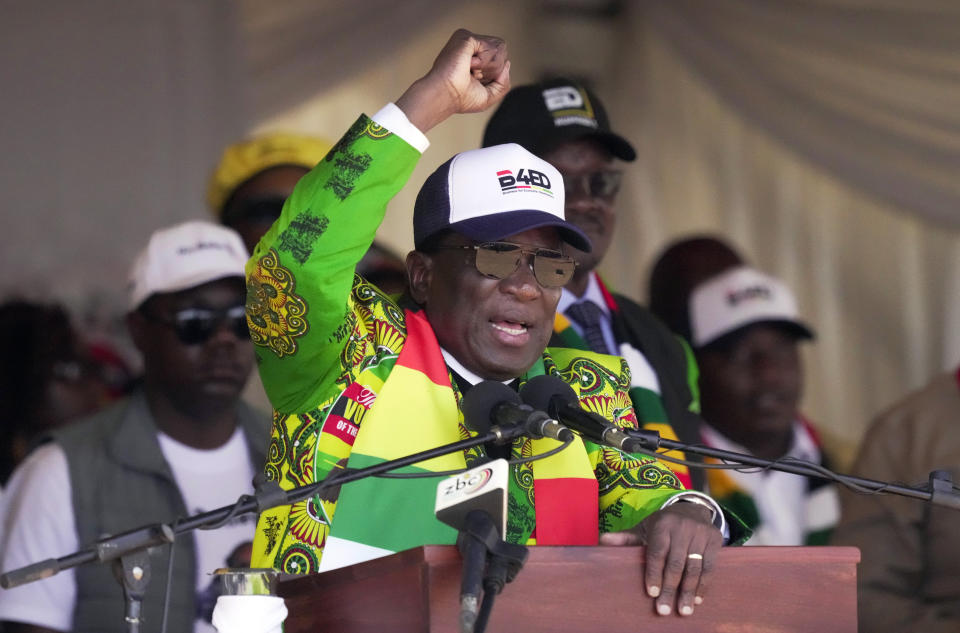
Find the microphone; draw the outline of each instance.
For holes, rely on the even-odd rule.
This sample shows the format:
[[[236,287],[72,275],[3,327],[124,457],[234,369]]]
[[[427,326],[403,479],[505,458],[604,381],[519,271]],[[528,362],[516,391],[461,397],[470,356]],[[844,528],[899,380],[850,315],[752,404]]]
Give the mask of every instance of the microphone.
[[[496,459],[439,483],[437,494],[436,518],[459,531],[457,545],[462,557],[462,571],[460,601],[460,633],[472,633],[477,625],[484,626],[485,619],[480,612],[480,601],[489,552],[497,551],[502,535],[506,533],[508,464],[505,459]],[[461,405],[466,426],[479,434],[495,433],[497,444],[504,444],[520,433],[535,438],[549,438],[564,442],[573,441],[574,434],[544,412],[523,403],[519,395],[506,385],[495,381],[483,381],[473,386],[465,395]],[[483,615],[489,616],[488,606]],[[501,564],[502,571],[506,574],[506,568]],[[483,601],[493,600],[488,595]]]
[[[648,442],[631,436],[601,416],[582,409],[573,389],[556,376],[541,375],[533,378],[524,385],[520,392],[521,397],[524,402],[535,409],[547,411],[551,417],[557,419],[564,425],[576,431],[589,440],[627,452],[633,452],[640,449],[647,449]]]
[[[509,387],[497,381],[483,381],[472,387],[463,398],[462,407],[465,425],[472,430],[479,433],[493,432],[499,435],[503,433],[501,426],[519,426],[524,435],[535,438],[549,438],[563,442],[572,441],[574,436],[571,431],[563,426],[545,412],[523,403],[520,396]],[[498,437],[497,443],[502,444],[514,436]]]
[[[462,556],[462,571],[460,601],[460,633],[472,633],[479,614],[481,592],[487,560],[488,550],[498,542],[506,530],[508,477],[509,466],[506,460],[497,459],[444,480],[438,485],[435,512],[437,519],[459,531],[457,546]]]

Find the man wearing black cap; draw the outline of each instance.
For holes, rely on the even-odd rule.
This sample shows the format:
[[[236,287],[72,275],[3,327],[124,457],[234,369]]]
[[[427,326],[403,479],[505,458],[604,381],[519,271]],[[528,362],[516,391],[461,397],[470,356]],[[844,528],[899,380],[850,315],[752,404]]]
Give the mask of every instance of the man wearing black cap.
[[[461,393],[483,379],[519,384],[538,374],[556,375],[573,386],[582,404],[621,426],[636,426],[627,391],[627,370],[621,358],[547,346],[561,289],[575,273],[571,245],[587,253],[591,244],[584,232],[564,219],[563,179],[551,165],[514,144],[460,153],[439,167],[421,188],[414,210],[415,250],[407,255],[408,295],[397,303],[352,271],[372,240],[388,201],[403,185],[428,142],[422,133],[456,112],[478,112],[499,101],[510,82],[504,42],[460,30],[451,38],[427,74],[371,119],[362,116],[324,161],[298,184],[278,220],[257,247],[248,266],[248,318],[263,381],[277,414],[265,474],[285,488],[321,480],[340,469],[362,467],[469,437],[461,409]],[[569,448],[542,459],[511,466],[506,540],[519,544],[648,544],[645,583],[659,613],[689,615],[702,598],[701,578],[709,572],[727,525],[714,501],[683,489],[676,475],[650,457],[626,454],[577,438]],[[453,543],[457,532],[433,518],[436,479],[366,479],[328,490],[307,501],[263,512],[254,541],[253,565],[310,574],[429,543]],[[486,455],[479,447],[415,465],[416,472],[458,470]],[[552,440],[520,438],[509,447],[510,457],[541,456],[559,445]]]
[[[629,141],[612,132],[605,109],[595,94],[577,82],[560,78],[512,89],[488,122],[483,139],[483,147],[515,142],[555,166],[563,176],[566,192],[565,216],[587,234],[593,245],[592,251],[571,250],[578,266],[571,280],[562,291],[551,344],[622,356],[629,364],[632,374],[630,395],[638,418],[645,428],[658,431],[665,437],[697,444],[699,422],[695,367],[688,347],[645,308],[625,296],[609,291],[596,272],[613,239],[616,218],[614,206],[622,175],[614,160],[633,161],[637,155]],[[702,471],[670,464],[687,486],[699,489],[703,487]]]

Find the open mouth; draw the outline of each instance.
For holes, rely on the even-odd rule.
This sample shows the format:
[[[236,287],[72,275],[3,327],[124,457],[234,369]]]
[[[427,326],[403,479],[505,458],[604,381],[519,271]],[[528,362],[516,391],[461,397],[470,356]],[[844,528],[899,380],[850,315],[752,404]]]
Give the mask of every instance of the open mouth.
[[[203,368],[203,372],[206,378],[210,380],[218,380],[235,381],[243,378],[243,372],[242,368],[232,363],[224,363],[219,362],[212,363]]]
[[[784,394],[768,392],[755,397],[752,402],[752,406],[756,409],[761,410],[778,410],[789,406],[793,402],[791,398]]]
[[[505,320],[501,320],[499,321],[491,321],[493,328],[497,330],[513,336],[519,336],[525,334],[528,330],[528,324],[524,322]]]

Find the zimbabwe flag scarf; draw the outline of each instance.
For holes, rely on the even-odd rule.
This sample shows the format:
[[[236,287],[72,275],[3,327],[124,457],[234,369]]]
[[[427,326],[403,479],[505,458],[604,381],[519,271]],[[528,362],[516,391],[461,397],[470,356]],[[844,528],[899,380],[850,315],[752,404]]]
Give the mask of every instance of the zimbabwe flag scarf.
[[[340,395],[355,412],[362,407],[362,423],[355,426],[334,411],[348,412],[346,407],[331,406],[317,444],[317,464],[328,464],[315,472],[319,480],[348,454],[347,468],[361,468],[470,437],[463,424],[458,399],[433,331],[422,312],[405,312],[407,337],[400,354],[382,359]],[[456,539],[456,531],[434,519],[434,502],[438,478],[394,479],[370,478],[343,485],[330,518],[330,533],[323,543],[319,571],[347,565],[425,544],[453,544]],[[576,545],[596,544],[598,532],[598,486],[584,445],[579,436],[568,449],[545,459],[511,468],[507,541]],[[399,472],[424,473],[466,468],[471,452],[460,451],[406,468]],[[527,456],[544,453],[558,445],[554,440],[523,440],[514,443],[513,454]],[[548,356],[538,362],[522,380],[554,367]]]

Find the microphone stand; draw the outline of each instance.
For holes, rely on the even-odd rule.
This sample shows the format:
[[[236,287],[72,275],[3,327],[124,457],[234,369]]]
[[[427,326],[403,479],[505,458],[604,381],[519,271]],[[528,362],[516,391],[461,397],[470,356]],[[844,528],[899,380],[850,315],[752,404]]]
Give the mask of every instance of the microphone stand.
[[[260,513],[274,507],[292,504],[310,498],[326,487],[341,485],[490,442],[504,443],[524,434],[527,429],[521,424],[491,426],[489,431],[475,437],[447,444],[410,455],[359,469],[345,470],[328,475],[324,480],[285,491],[276,482],[260,480],[253,495],[243,495],[236,503],[169,523],[151,524],[103,539],[86,548],[59,558],[44,560],[0,574],[0,587],[8,589],[52,576],[61,571],[93,562],[114,562],[117,567],[118,580],[123,588],[126,602],[125,619],[129,633],[139,633],[141,604],[150,577],[149,560],[145,550],[158,545],[172,544],[177,536],[197,529],[217,527],[239,515],[255,512]]]
[[[499,594],[505,584],[513,580],[526,561],[529,552],[527,546],[507,543],[502,540],[498,529],[488,512],[474,508],[466,514],[464,525],[458,534],[457,545],[463,559],[463,567],[459,624],[461,633],[484,633],[492,609],[495,596]],[[483,598],[478,610],[477,599],[482,584]]]
[[[764,459],[745,454],[699,445],[692,445],[661,438],[657,431],[623,429],[636,443],[631,447],[627,447],[628,452],[642,452],[655,454],[658,448],[677,450],[719,459],[724,461],[774,470],[846,484],[855,489],[859,487],[875,493],[890,493],[927,501],[944,507],[960,510],[960,496],[954,486],[949,471],[935,470],[930,473],[928,484],[923,488],[911,487],[848,475],[840,474],[809,464],[798,461],[784,462]]]
[[[656,452],[661,447],[720,459],[725,461],[838,482],[855,490],[894,494],[923,500],[960,511],[960,495],[953,484],[950,473],[943,471],[931,471],[927,487],[911,487],[835,473],[817,465],[795,459],[768,460],[744,454],[698,445],[692,445],[661,438],[659,433],[654,431],[620,428],[595,413],[583,410],[574,391],[557,377],[544,375],[531,378],[521,390],[521,400],[535,409],[546,410],[551,416],[593,442],[628,452],[643,452],[669,460],[671,459]],[[688,464],[692,467],[705,467],[700,464]]]

